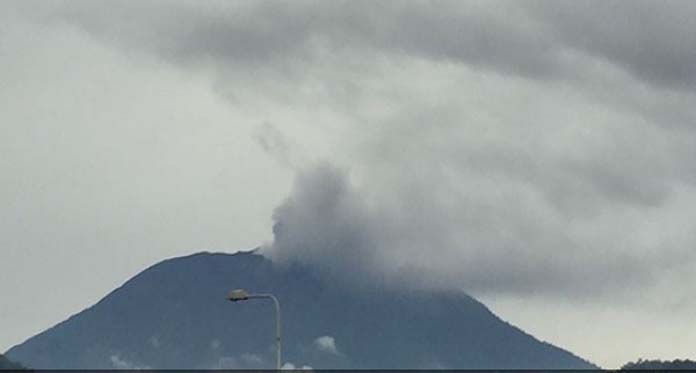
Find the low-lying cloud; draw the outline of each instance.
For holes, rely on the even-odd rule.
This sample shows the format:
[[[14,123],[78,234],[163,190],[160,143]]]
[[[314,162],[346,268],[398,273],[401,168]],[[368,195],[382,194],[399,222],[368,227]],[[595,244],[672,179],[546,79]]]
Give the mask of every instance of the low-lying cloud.
[[[295,365],[294,363],[290,362],[286,362],[281,366],[281,370],[312,370],[314,369],[310,366],[306,365]]]
[[[317,338],[314,342],[314,344],[319,351],[335,355],[340,355],[340,354],[336,346],[335,338],[331,336],[322,336]]]
[[[148,366],[134,363],[128,360],[123,358],[116,354],[110,356],[110,361],[115,369],[122,370],[142,370],[151,369]]]

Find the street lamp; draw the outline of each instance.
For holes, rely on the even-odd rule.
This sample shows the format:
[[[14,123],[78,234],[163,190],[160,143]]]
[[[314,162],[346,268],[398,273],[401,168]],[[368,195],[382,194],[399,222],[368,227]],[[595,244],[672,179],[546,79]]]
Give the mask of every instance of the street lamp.
[[[251,294],[247,293],[244,289],[236,289],[230,291],[227,296],[227,299],[233,302],[249,300],[250,299],[270,299],[274,302],[276,319],[276,362],[277,370],[281,370],[281,327],[280,306],[278,300],[274,295],[269,293]]]

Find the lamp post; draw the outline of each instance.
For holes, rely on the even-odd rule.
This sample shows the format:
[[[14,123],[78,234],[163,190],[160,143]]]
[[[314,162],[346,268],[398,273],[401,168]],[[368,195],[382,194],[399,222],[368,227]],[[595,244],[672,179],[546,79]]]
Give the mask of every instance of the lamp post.
[[[243,289],[236,289],[230,291],[227,296],[227,299],[233,302],[244,301],[251,299],[271,299],[274,303],[275,307],[276,325],[276,366],[277,370],[281,370],[281,326],[280,307],[279,302],[273,294],[268,293],[250,294]]]

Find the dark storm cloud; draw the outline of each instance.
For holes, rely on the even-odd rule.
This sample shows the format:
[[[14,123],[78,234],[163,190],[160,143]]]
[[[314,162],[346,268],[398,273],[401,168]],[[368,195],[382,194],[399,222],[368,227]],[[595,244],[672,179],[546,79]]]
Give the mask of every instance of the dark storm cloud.
[[[309,58],[316,48],[335,50],[349,49],[359,53],[393,53],[464,62],[487,68],[493,68],[520,74],[545,75],[554,70],[552,46],[533,24],[513,23],[489,10],[448,2],[381,3],[368,1],[298,2],[265,1],[250,3],[209,3],[200,7],[198,2],[114,2],[109,12],[102,12],[103,6],[89,2],[67,2],[48,17],[56,16],[78,24],[98,36],[125,46],[156,52],[176,62],[211,61],[223,64],[292,62],[296,58]]]
[[[581,283],[584,275],[607,282],[627,263],[639,273],[652,273],[629,250],[624,238],[611,235],[594,240],[589,233],[606,218],[637,228],[646,214],[674,203],[674,188],[694,183],[694,136],[685,125],[675,130],[655,118],[673,117],[687,123],[694,116],[686,94],[666,92],[663,88],[685,88],[692,77],[688,45],[694,34],[687,20],[693,9],[674,3],[657,7],[652,3],[525,2],[384,2],[362,1],[324,2],[125,2],[101,3],[55,2],[43,9],[24,8],[24,14],[69,24],[130,53],[152,54],[185,70],[212,67],[218,85],[234,90],[238,97],[255,93],[262,97],[262,109],[290,106],[293,112],[315,107],[356,119],[382,102],[394,108],[397,114],[363,126],[362,120],[332,125],[345,128],[344,143],[366,141],[363,151],[350,160],[364,175],[363,190],[389,184],[396,193],[373,192],[395,202],[393,207],[370,203],[353,191],[339,174],[326,168],[300,177],[293,196],[276,211],[275,246],[289,248],[278,251],[309,260],[324,249],[331,253],[330,269],[359,259],[358,268],[403,257],[417,257],[437,246],[439,259],[422,261],[424,268],[448,275],[459,273],[453,263],[468,262],[464,283],[472,288],[525,291],[547,287],[561,289]],[[305,162],[274,126],[265,125],[254,135],[260,145],[284,163],[294,168]],[[603,249],[617,245],[611,261],[597,262]],[[318,125],[312,122],[300,128],[298,137],[315,133]],[[420,84],[435,84],[437,89],[422,96]],[[344,75],[356,61],[364,63],[355,75]],[[320,80],[319,95],[306,87],[313,79]],[[375,91],[389,94],[370,96],[373,82],[382,82]],[[619,211],[619,216],[604,217],[605,211]],[[462,69],[478,76],[462,78]],[[402,97],[412,91],[419,92],[412,99]],[[286,96],[274,96],[278,90],[287,90]],[[478,100],[483,109],[468,105]],[[424,62],[425,70],[411,67]],[[632,278],[630,270],[620,278]]]
[[[69,1],[42,13],[78,24],[99,37],[126,47],[156,53],[173,62],[256,66],[304,64],[316,57],[316,51],[347,51],[371,58],[376,55],[406,56],[468,64],[482,69],[535,78],[579,78],[574,54],[583,54],[612,64],[651,84],[671,88],[693,90],[696,79],[696,68],[692,62],[696,56],[696,27],[691,21],[696,15],[696,6],[688,2],[614,1],[598,2],[580,1],[491,2],[412,1],[406,2],[343,1],[329,2],[295,2],[267,1],[248,3],[208,2],[201,6],[199,2],[111,2],[107,13],[102,3]]]
[[[538,1],[530,3],[530,14],[547,27],[548,33],[554,36],[560,46],[579,50],[594,56],[608,60],[626,69],[639,78],[657,85],[694,91],[696,82],[696,66],[693,62],[696,57],[696,26],[693,21],[696,14],[696,3],[685,1],[650,1],[646,0],[632,1],[609,0],[600,2],[580,0],[578,1]]]

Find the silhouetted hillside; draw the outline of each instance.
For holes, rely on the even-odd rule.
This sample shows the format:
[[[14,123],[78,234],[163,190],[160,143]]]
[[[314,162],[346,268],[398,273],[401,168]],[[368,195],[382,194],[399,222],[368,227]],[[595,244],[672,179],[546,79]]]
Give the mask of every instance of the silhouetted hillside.
[[[142,272],[89,308],[8,351],[7,356],[36,368],[266,368],[273,367],[273,346],[274,324],[272,303],[262,300],[232,303],[225,300],[225,293],[232,288],[244,288],[256,292],[272,292],[280,299],[283,318],[284,362],[321,368],[592,368],[591,364],[564,350],[538,340],[498,318],[479,302],[461,292],[393,290],[351,288],[316,275],[314,271],[305,267],[279,268],[263,256],[254,253],[222,254],[202,253],[164,261]]]

